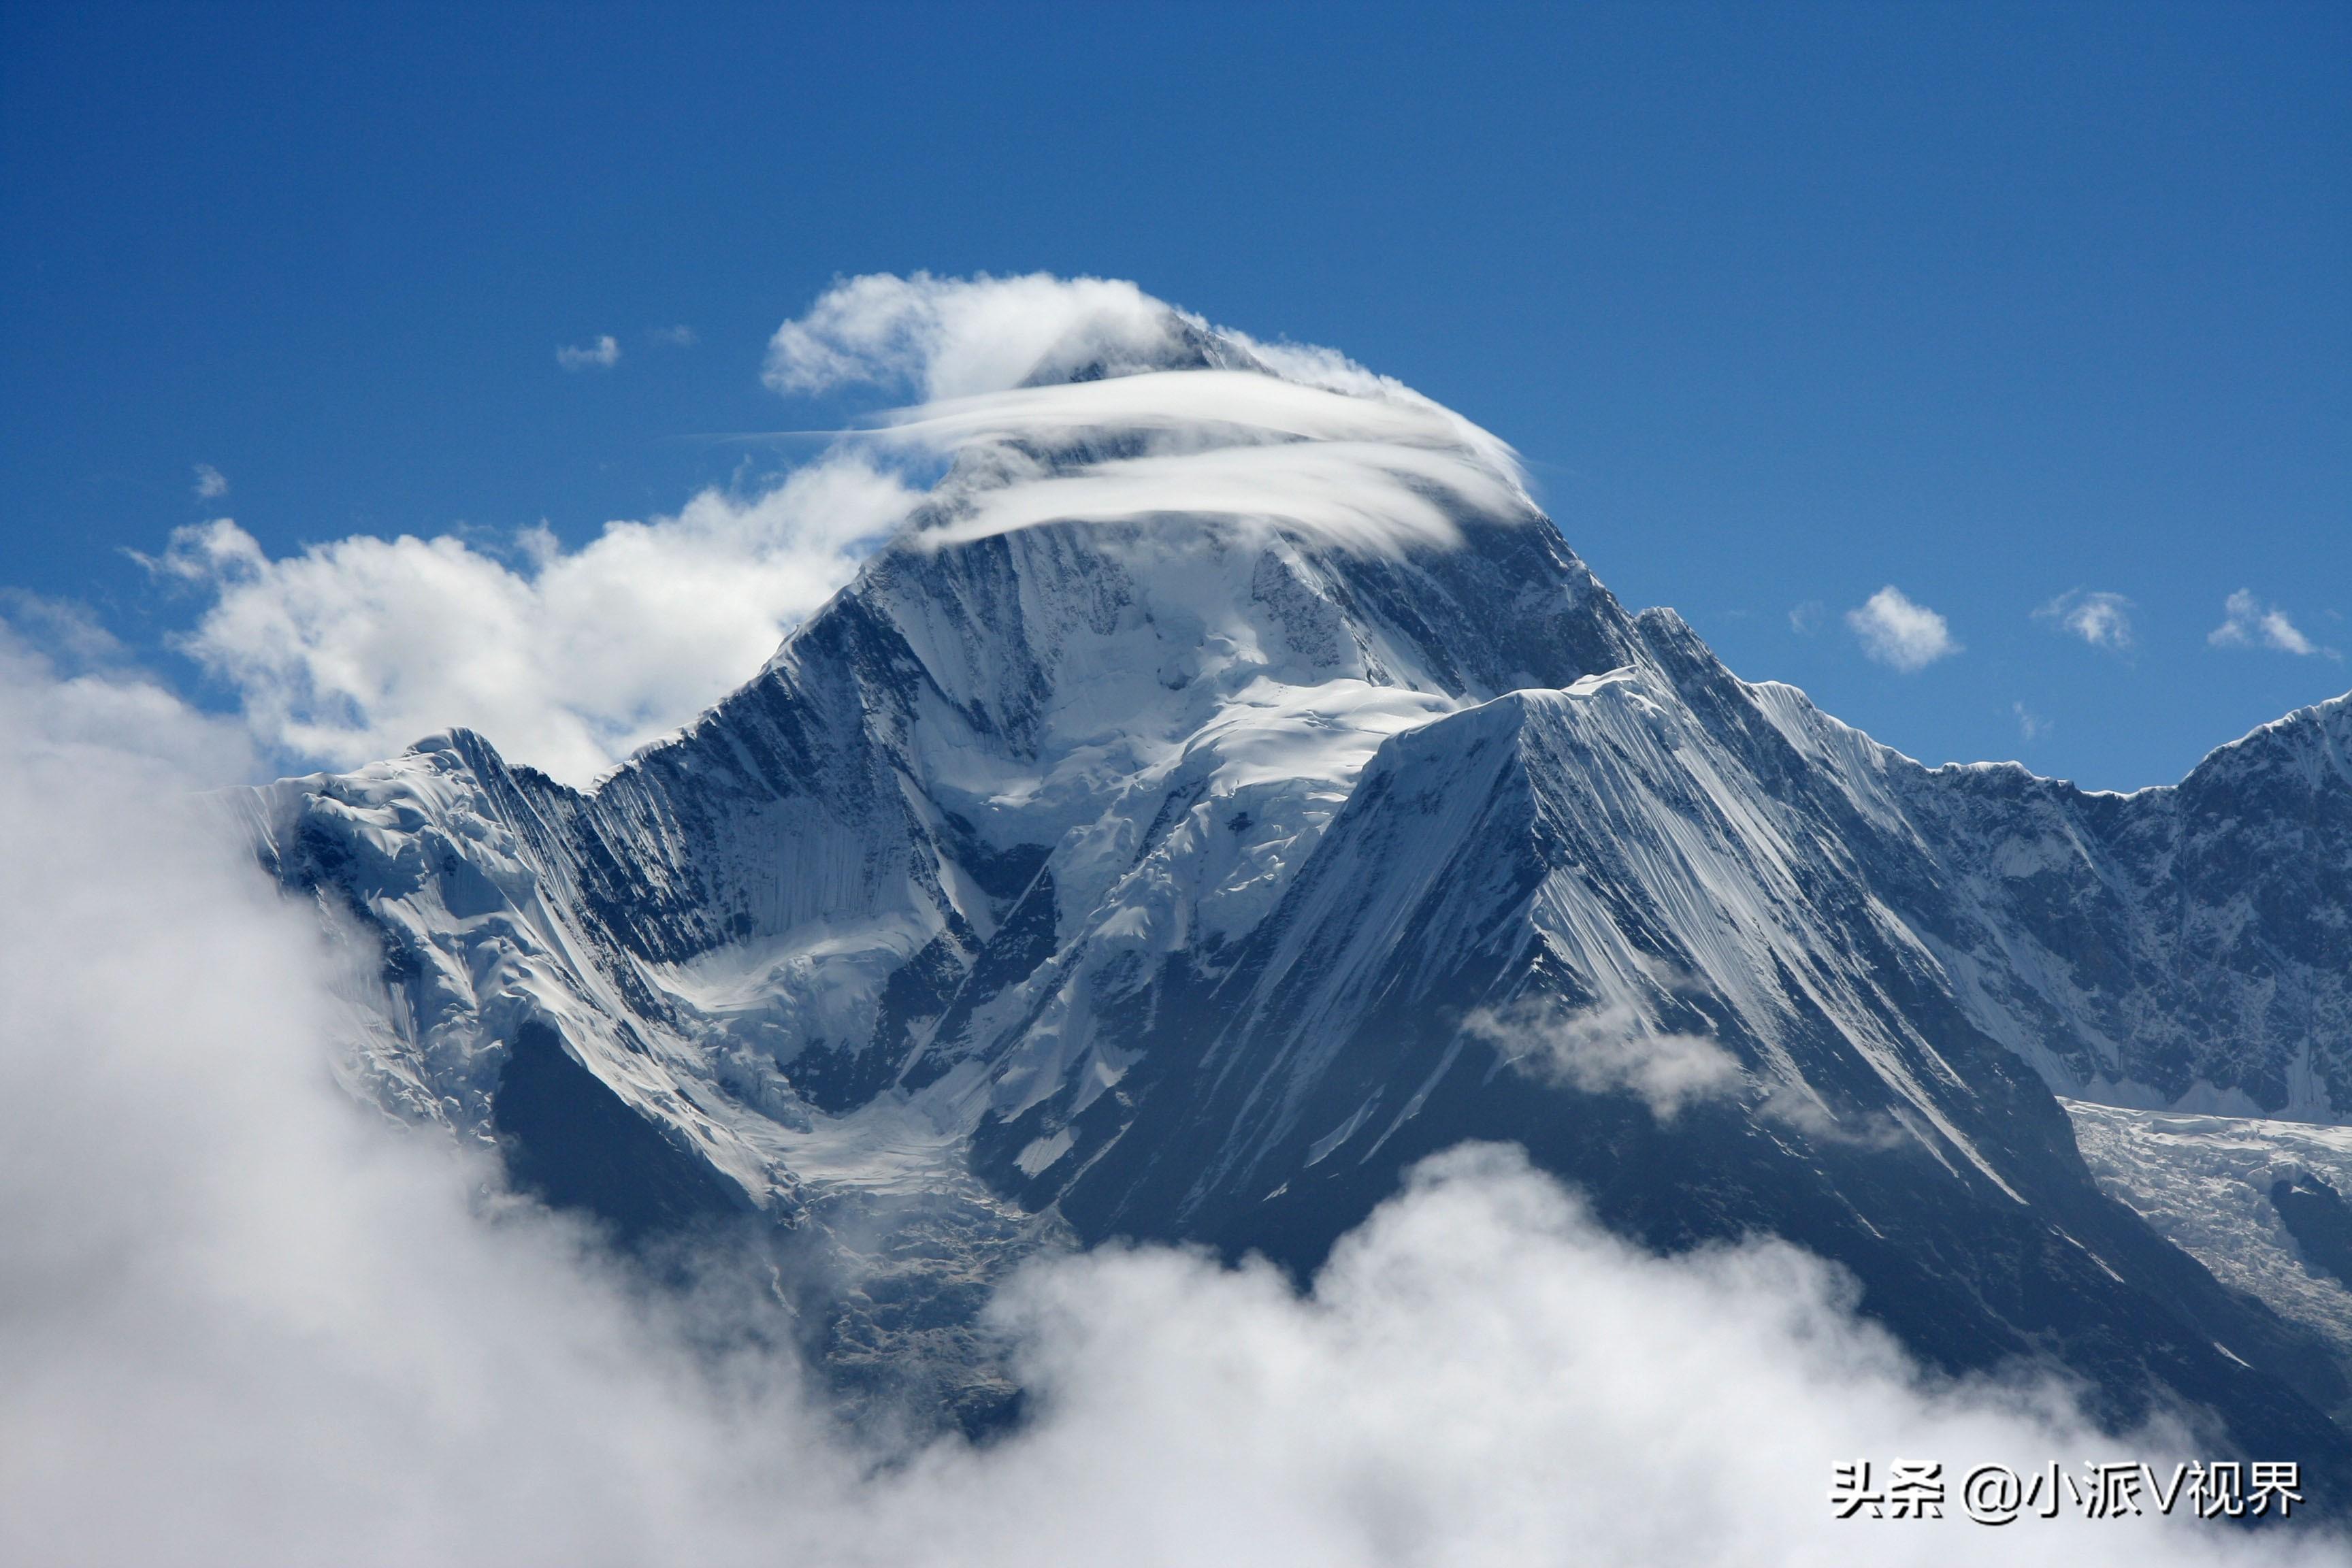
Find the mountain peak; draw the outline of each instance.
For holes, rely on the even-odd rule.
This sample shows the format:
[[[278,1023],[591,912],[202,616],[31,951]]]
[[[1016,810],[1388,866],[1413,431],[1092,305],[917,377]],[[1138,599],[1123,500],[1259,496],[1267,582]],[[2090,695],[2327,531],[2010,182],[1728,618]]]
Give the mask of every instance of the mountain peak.
[[[2101,797],[2003,770],[1924,768],[1822,714],[1792,688],[1741,682],[1672,610],[1627,615],[1529,500],[1507,447],[1446,409],[1335,357],[1223,335],[1120,286],[854,281],[777,341],[778,379],[898,375],[929,398],[871,434],[952,461],[924,506],[745,686],[582,795],[516,768],[461,731],[348,778],[285,781],[256,802],[268,861],[382,947],[354,1079],[388,1106],[504,1148],[518,1183],[593,1211],[617,1189],[564,1141],[626,1146],[671,1204],[927,1260],[897,1283],[918,1308],[835,1301],[866,1337],[908,1314],[956,1332],[971,1288],[1048,1234],[1197,1240],[1307,1268],[1423,1155],[1466,1139],[1507,1139],[1588,1189],[1612,1225],[1664,1244],[1776,1230],[1853,1268],[1872,1310],[1943,1367],[2053,1352],[2126,1407],[2158,1389],[2343,1450],[2295,1386],[2340,1398],[2330,1364],[2097,1194],[2051,1090],[2337,1118],[2352,1104],[2351,795],[2332,721],[2286,725],[2173,790]]]

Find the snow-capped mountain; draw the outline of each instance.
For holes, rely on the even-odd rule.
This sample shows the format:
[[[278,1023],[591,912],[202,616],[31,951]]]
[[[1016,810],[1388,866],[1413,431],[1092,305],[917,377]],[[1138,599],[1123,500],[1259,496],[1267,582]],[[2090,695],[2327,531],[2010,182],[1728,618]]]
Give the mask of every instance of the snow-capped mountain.
[[[1670,610],[1624,611],[1527,498],[1505,449],[1454,416],[1353,367],[1161,317],[1039,355],[1028,385],[933,405],[908,426],[955,453],[925,509],[745,687],[582,794],[457,731],[355,773],[282,781],[247,803],[273,871],[381,949],[352,1083],[401,1115],[501,1145],[519,1182],[643,1235],[729,1215],[834,1243],[890,1278],[836,1304],[830,1353],[870,1367],[905,1350],[947,1354],[993,1272],[1048,1237],[1194,1239],[1308,1267],[1423,1155],[1466,1138],[1510,1139],[1588,1191],[1611,1223],[1667,1247],[1769,1229],[1844,1263],[1872,1312],[1937,1367],[2058,1360],[2117,1418],[2168,1398],[2211,1417],[2235,1445],[2341,1468],[2352,1447],[2326,1414],[2352,1397],[2328,1342],[2213,1275],[2095,1185],[2053,1090],[2097,1101],[2340,1121],[2352,1114],[2352,698],[2305,710],[2212,754],[2179,787],[2101,795],[2000,764],[1927,769],[1822,713],[1793,688],[1737,679]]]

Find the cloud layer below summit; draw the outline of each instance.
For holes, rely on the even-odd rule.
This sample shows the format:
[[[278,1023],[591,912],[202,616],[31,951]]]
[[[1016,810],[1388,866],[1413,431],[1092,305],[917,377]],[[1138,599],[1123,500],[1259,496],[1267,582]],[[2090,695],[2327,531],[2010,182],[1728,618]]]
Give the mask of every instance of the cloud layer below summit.
[[[2115,1456],[2162,1461],[2180,1446],[2164,1431],[2103,1440],[2048,1386],[1932,1384],[1852,1310],[1852,1287],[1813,1258],[1772,1241],[1662,1259],[1617,1242],[1508,1149],[1467,1148],[1438,1160],[1341,1245],[1307,1295],[1263,1266],[1230,1269],[1188,1251],[1108,1248],[1027,1268],[995,1309],[1034,1396],[1031,1424],[984,1449],[948,1439],[877,1468],[801,1395],[799,1369],[739,1331],[761,1325],[755,1296],[648,1300],[564,1224],[496,1198],[496,1173],[475,1157],[362,1110],[332,1081],[331,1046],[349,1026],[343,967],[305,909],[279,900],[192,789],[238,773],[244,737],[119,667],[65,679],[11,637],[0,640],[0,1530],[20,1563],[856,1563],[1413,1564],[1839,1563],[2318,1563],[2326,1551],[2177,1519],[2110,1521],[1832,1520],[1827,1499],[1833,1463],[1934,1458],[1948,1468]]]

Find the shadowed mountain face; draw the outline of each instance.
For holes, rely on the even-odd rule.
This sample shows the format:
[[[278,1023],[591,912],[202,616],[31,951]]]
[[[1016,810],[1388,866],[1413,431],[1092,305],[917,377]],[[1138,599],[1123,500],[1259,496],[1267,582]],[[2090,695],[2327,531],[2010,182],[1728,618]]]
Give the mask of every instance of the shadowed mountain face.
[[[952,1355],[987,1281],[1043,1240],[1199,1239],[1307,1269],[1424,1154],[1466,1139],[1510,1140],[1588,1192],[1611,1224],[1664,1247],[1770,1230],[1840,1261],[1862,1281],[1863,1306],[1939,1368],[2063,1362],[2117,1422],[2174,1399],[2216,1422],[2221,1442],[2339,1472],[2352,1447],[2323,1414],[2352,1394],[2321,1342],[2213,1278],[2092,1184],[2053,1091],[2333,1117],[2352,1091],[2352,699],[2303,711],[2213,754],[2179,788],[2100,796],[2002,766],[1926,769],[1822,714],[1793,689],[1737,680],[1670,611],[1627,615],[1532,507],[1428,487],[1454,537],[1361,537],[1196,511],[979,528],[1013,484],[1071,483],[1163,458],[1102,430],[961,460],[920,519],[733,696],[583,795],[454,732],[355,774],[281,782],[251,803],[274,871],[382,942],[360,1080],[390,1109],[504,1145],[518,1180],[636,1232],[741,1207],[895,1277],[887,1323],[858,1291],[831,1301],[835,1343]],[[1251,376],[1223,361],[1146,374]]]
[[[2304,1174],[2277,1181],[2271,1187],[2271,1200],[2312,1267],[2348,1286],[2352,1286],[2352,1209],[2332,1185],[2320,1179]]]

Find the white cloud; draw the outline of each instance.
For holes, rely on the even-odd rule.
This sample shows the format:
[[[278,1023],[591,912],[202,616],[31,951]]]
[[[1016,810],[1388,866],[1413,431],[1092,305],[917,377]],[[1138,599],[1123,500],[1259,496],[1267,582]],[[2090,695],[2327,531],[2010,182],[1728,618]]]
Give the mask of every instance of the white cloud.
[[[233,718],[200,713],[131,662],[127,651],[82,606],[0,588],[0,687],[11,694],[10,706],[0,715],[11,727],[0,739],[13,757],[37,756],[57,767],[58,759],[87,756],[101,766],[124,765],[134,772],[161,773],[173,781],[215,785],[244,781],[255,774],[257,760],[244,727]]]
[[[1507,519],[1524,514],[1524,495],[1492,468],[1460,451],[1428,450],[1393,442],[1325,441],[1256,442],[1095,462],[1071,473],[1018,473],[1009,482],[971,488],[956,510],[924,536],[940,546],[1061,521],[1110,521],[1178,514],[1217,517],[1248,524],[1283,524],[1358,550],[1392,553],[1412,545],[1448,547],[1461,542],[1456,519],[1465,510]],[[1200,380],[1198,374],[1170,380]]]
[[[499,1197],[485,1160],[357,1110],[320,1068],[351,1017],[340,989],[367,955],[327,951],[306,908],[279,899],[186,789],[211,777],[152,747],[153,710],[55,676],[13,644],[0,658],[0,1509],[15,1560],[29,1563],[826,1563],[918,1568],[1112,1562],[1163,1565],[1423,1564],[1811,1563],[2126,1564],[2324,1563],[2341,1544],[2143,1518],[2111,1521],[1832,1521],[1825,1500],[1833,1462],[1902,1458],[2018,1468],[2119,1454],[2161,1463],[2182,1448],[2168,1430],[2100,1438],[2055,1389],[1927,1379],[1854,1311],[1853,1284],[1804,1253],[1769,1239],[1658,1258],[1602,1233],[1578,1203],[1507,1149],[1464,1148],[1419,1168],[1409,1190],[1342,1242],[1305,1296],[1261,1263],[1231,1270],[1195,1252],[1109,1247],[1032,1267],[995,1309],[1034,1394],[1031,1425],[980,1449],[951,1438],[877,1468],[804,1402],[793,1362],[739,1334],[715,1357],[688,1348],[746,1321],[743,1304],[636,1293],[569,1229]]]
[[[1717,1043],[1701,1037],[1655,1030],[1627,1004],[1571,1012],[1516,1010],[1504,1016],[1481,1008],[1465,1019],[1465,1029],[1492,1043],[1513,1067],[1538,1079],[1591,1093],[1629,1092],[1643,1100],[1658,1120],[1671,1120],[1690,1102],[1736,1094],[1745,1082],[1736,1059]]]
[[[1791,631],[1801,636],[1812,636],[1820,629],[1826,615],[1826,606],[1819,600],[1808,600],[1791,608],[1788,613],[1788,621]]]
[[[2053,599],[2034,611],[2035,618],[2047,621],[2091,646],[2121,653],[2128,650],[2134,643],[2130,600],[2114,592],[2072,590]]]
[[[194,466],[194,481],[193,488],[196,497],[205,500],[215,500],[226,495],[230,488],[227,479],[218,468],[209,463],[199,463]]]
[[[599,336],[587,344],[559,346],[555,353],[558,363],[565,371],[576,373],[591,369],[610,369],[619,362],[622,353],[616,339],[609,334]]]
[[[1815,1143],[1876,1151],[1891,1150],[1919,1142],[1903,1122],[1886,1110],[1849,1111],[1845,1117],[1836,1116],[1814,1092],[1800,1083],[1783,1082],[1773,1087],[1754,1107],[1757,1116],[1800,1132]]]
[[[2031,711],[2022,701],[2012,702],[2012,712],[2017,721],[2021,737],[2028,741],[2035,740],[2049,731],[2051,726],[2048,721]]]
[[[457,725],[478,729],[509,756],[578,785],[690,717],[757,671],[786,632],[850,578],[866,548],[897,523],[915,498],[896,480],[855,457],[834,457],[747,500],[705,491],[675,517],[611,523],[583,549],[565,552],[543,529],[522,538],[523,558],[510,565],[454,537],[346,538],[274,560],[229,519],[179,530],[159,567],[214,596],[184,649],[239,691],[256,739],[289,758],[345,767],[396,752],[422,736]]]
[[[2208,635],[2209,645],[2219,647],[2261,646],[2300,657],[2333,653],[2318,646],[2300,630],[2283,609],[2264,605],[2250,590],[2241,589],[2230,595],[2225,602],[2225,620]]]
[[[861,383],[918,390],[927,402],[886,415],[866,438],[893,451],[965,459],[929,539],[940,544],[1059,520],[1113,521],[1178,513],[1301,529],[1349,547],[1383,552],[1459,542],[1455,519],[1465,512],[1517,521],[1534,514],[1515,453],[1494,437],[1451,411],[1326,349],[1260,342],[1184,313],[1122,281],[1046,278],[940,279],[920,273],[910,279],[866,276],[841,283],[773,337],[767,377],[779,391],[806,393]]]
[[[698,336],[691,325],[678,324],[671,327],[652,330],[648,336],[656,346],[674,348],[689,348],[698,345]]]
[[[1108,373],[1157,363],[1187,320],[1130,282],[1088,278],[1066,279],[1041,273],[1011,278],[941,279],[919,271],[908,278],[869,274],[836,283],[805,315],[782,325],[771,342],[766,378],[779,391],[805,394],[856,383],[910,389],[925,399],[952,398],[1003,390],[1100,362]]]
[[[1962,646],[1952,637],[1944,616],[1914,602],[1890,584],[1874,593],[1864,605],[1846,613],[1847,625],[1857,634],[1868,657],[1905,673],[1915,673],[1934,661],[1962,651]]]

